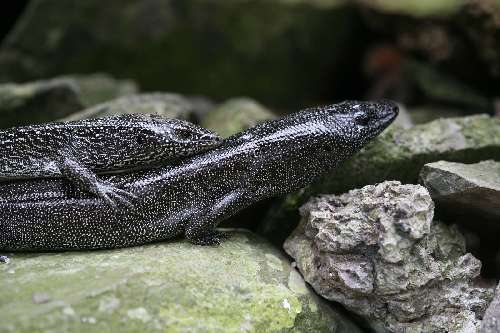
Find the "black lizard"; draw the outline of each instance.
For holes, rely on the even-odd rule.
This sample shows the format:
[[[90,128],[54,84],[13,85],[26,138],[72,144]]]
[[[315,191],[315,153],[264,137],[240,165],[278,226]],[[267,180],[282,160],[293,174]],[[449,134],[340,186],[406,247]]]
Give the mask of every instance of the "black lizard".
[[[194,244],[218,244],[224,236],[214,228],[220,221],[261,199],[301,188],[335,167],[352,155],[389,125],[397,115],[398,108],[391,102],[364,102],[350,101],[330,106],[308,109],[279,119],[261,124],[224,140],[220,146],[199,155],[183,160],[179,164],[115,177],[111,181],[138,197],[132,201],[136,209],[115,210],[107,208],[102,199],[69,197],[64,193],[65,183],[41,183],[29,185],[39,191],[47,191],[47,185],[53,193],[52,199],[22,202],[17,201],[15,196],[8,202],[0,203],[0,249],[10,251],[114,248],[137,245],[171,238],[183,234]],[[27,183],[9,184],[19,187],[19,193],[26,187]]]
[[[0,131],[0,181],[8,181],[16,179],[46,178],[63,176],[79,186],[79,188],[98,196],[112,206],[120,202],[126,204],[132,195],[128,192],[98,178],[96,174],[125,171],[163,165],[167,162],[193,155],[217,146],[221,140],[219,136],[205,129],[182,120],[164,118],[152,115],[129,114],[70,122],[60,122],[12,128]]]

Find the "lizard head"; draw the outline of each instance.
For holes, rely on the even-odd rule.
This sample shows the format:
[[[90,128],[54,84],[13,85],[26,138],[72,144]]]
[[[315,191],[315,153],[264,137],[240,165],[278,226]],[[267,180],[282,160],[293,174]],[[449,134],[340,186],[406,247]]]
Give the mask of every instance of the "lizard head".
[[[395,103],[387,100],[373,102],[351,101],[347,101],[334,105],[318,108],[317,112],[323,115],[317,118],[324,124],[326,131],[325,138],[329,139],[333,139],[335,143],[342,145],[343,140],[350,147],[357,150],[379,134],[395,119],[398,114],[398,108]]]
[[[142,121],[136,122],[137,125],[135,134],[138,147],[147,156],[154,155],[155,160],[164,156],[170,158],[181,158],[205,151],[212,148],[216,147],[221,143],[222,139],[218,134],[184,120],[166,118],[155,115],[141,115]]]
[[[260,124],[246,131],[237,134],[226,140],[223,145],[237,147],[243,161],[248,160],[246,168],[254,174],[251,182],[255,188],[270,188],[270,184],[276,185],[271,192],[281,191],[285,192],[305,186],[317,177],[336,167],[359,150],[364,145],[379,134],[394,120],[398,113],[398,108],[393,102],[387,101],[371,102],[347,101],[342,103],[321,107],[310,108],[281,118]]]

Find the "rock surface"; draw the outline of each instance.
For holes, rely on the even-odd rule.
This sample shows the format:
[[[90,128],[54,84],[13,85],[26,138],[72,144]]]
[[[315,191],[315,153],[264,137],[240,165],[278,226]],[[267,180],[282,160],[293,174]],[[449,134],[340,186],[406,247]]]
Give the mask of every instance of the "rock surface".
[[[65,121],[71,121],[83,119],[109,116],[119,114],[143,113],[150,114],[156,114],[168,118],[174,118],[178,119],[191,120],[195,118],[195,105],[181,95],[169,93],[148,93],[142,94],[126,96],[104,103],[99,104],[93,107],[71,115],[62,119]]]
[[[6,84],[0,85],[0,127],[2,128],[33,123],[40,123],[53,120],[84,108],[78,93],[78,86],[70,80],[60,79],[53,79],[55,80],[41,81],[23,84]]]
[[[451,332],[477,332],[481,323],[480,319],[493,296],[493,289],[479,286],[475,279],[480,275],[481,262],[465,251],[465,241],[458,231],[433,220],[434,205],[426,189],[418,185],[402,185],[398,182],[389,181],[376,185],[370,185],[338,196],[324,195],[312,199],[301,208],[302,219],[298,229],[285,241],[284,248],[296,261],[298,267],[305,279],[321,296],[340,303],[368,320],[377,332]]]
[[[500,332],[500,283],[495,290],[495,295],[493,300],[490,304],[486,311],[483,319],[480,333],[496,333]]]
[[[300,275],[279,251],[251,233],[240,231],[233,231],[230,238],[219,247],[194,246],[184,241],[177,241],[119,250],[44,254],[12,254],[10,264],[0,264],[0,332],[62,331],[67,332],[294,332],[361,332],[344,317],[309,290]]]
[[[0,81],[28,80],[74,72],[83,73],[96,70],[134,79],[145,90],[175,91],[185,94],[199,94],[220,100],[245,94],[266,102],[271,101],[278,104],[295,105],[300,101],[321,98],[331,90],[342,89],[344,82],[334,82],[331,78],[340,73],[357,71],[354,67],[341,65],[346,61],[345,55],[357,51],[364,41],[354,37],[361,25],[354,9],[338,6],[341,0],[299,1],[272,0],[268,1],[145,0],[139,1],[124,0],[60,2],[51,0],[31,0],[22,16],[4,41],[0,51]]]
[[[227,101],[206,115],[202,122],[202,126],[219,134],[223,137],[227,137],[231,135],[247,129],[259,123],[276,118],[276,117],[273,113],[257,102],[248,98],[236,98]]]
[[[429,191],[434,201],[438,204],[440,209],[452,216],[462,215],[474,217],[474,223],[479,219],[490,220],[495,227],[500,228],[499,220],[500,222],[500,162],[489,160],[473,164],[466,164],[442,161],[426,164],[422,169],[420,176],[421,182]]]
[[[442,160],[471,163],[489,159],[500,159],[500,118],[493,118],[483,115],[466,117],[443,119],[405,129],[397,126],[392,126],[343,165],[308,188],[304,190],[288,195],[285,199],[275,205],[260,225],[259,232],[280,245],[295,226],[299,219],[296,209],[301,205],[312,195],[323,193],[341,193],[347,190],[383,181],[389,179],[402,181],[404,183],[417,183],[419,172],[426,163]]]
[[[137,93],[139,89],[136,83],[129,79],[116,79],[107,74],[101,73],[94,73],[96,74],[64,76],[60,78],[74,81],[79,88],[79,93],[83,106],[87,108],[100,103],[120,97]]]
[[[0,85],[0,128],[53,121],[101,101],[114,98],[124,94],[134,93],[137,89],[134,83],[128,80],[116,80],[104,74],[96,74],[87,76],[67,76],[46,80],[18,84],[12,83]]]

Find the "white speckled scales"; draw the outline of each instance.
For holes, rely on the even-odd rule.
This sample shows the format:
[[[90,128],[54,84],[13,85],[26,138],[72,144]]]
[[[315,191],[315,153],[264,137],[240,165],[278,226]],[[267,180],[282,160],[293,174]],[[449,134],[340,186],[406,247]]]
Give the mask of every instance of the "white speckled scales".
[[[220,144],[221,138],[212,132],[182,120],[168,119],[152,115],[119,115],[111,117],[19,127],[0,131],[0,181],[9,181],[15,179],[26,179],[63,177],[69,179],[80,189],[91,193],[104,200],[112,207],[119,203],[128,203],[131,194],[100,179],[95,173],[123,172],[163,165],[197,154]]]
[[[68,183],[46,180],[11,182],[0,186],[0,194],[10,190],[11,196],[0,202],[0,250],[9,251],[113,248],[137,245],[171,238],[183,234],[192,242],[198,244],[218,244],[223,236],[214,228],[220,221],[249,205],[264,198],[295,190],[308,184],[322,174],[329,171],[353,154],[390,124],[397,114],[397,107],[391,102],[360,102],[352,101],[326,107],[308,109],[277,120],[264,123],[226,139],[216,148],[183,160],[177,164],[147,171],[116,176],[108,182],[125,190],[133,196],[130,200],[132,207],[112,209],[101,199],[87,197],[77,190],[72,192]],[[27,190],[38,193],[35,199],[20,199]]]

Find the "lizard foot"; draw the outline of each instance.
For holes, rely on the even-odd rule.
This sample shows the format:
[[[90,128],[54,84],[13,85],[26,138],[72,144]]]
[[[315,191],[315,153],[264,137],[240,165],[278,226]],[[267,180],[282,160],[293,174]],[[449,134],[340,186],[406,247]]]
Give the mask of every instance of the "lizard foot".
[[[103,182],[96,185],[96,192],[97,196],[104,200],[104,201],[110,208],[116,209],[120,206],[126,207],[133,210],[134,206],[131,200],[137,199],[137,196],[127,191],[114,186],[110,183],[106,182]]]
[[[0,255],[0,263],[3,263],[8,264],[10,262],[10,258],[6,256],[2,255]]]
[[[196,238],[192,239],[190,237],[189,241],[194,244],[199,245],[220,245],[222,241],[226,240],[229,237],[227,233],[225,232],[220,231],[216,230],[211,230]]]

